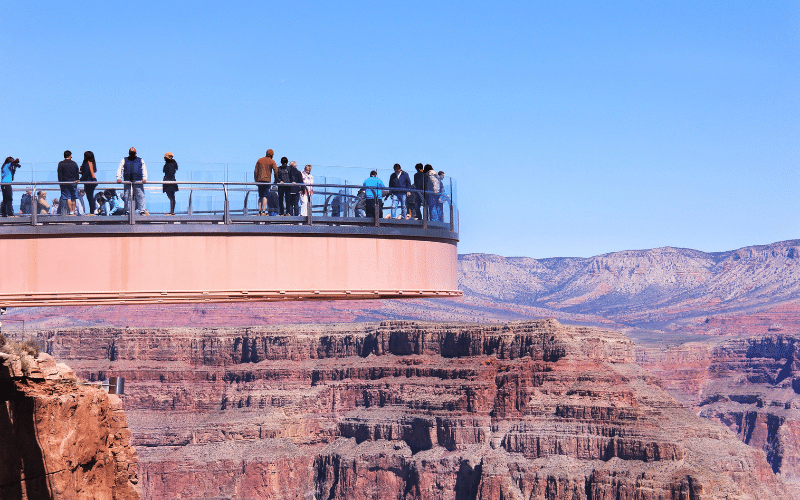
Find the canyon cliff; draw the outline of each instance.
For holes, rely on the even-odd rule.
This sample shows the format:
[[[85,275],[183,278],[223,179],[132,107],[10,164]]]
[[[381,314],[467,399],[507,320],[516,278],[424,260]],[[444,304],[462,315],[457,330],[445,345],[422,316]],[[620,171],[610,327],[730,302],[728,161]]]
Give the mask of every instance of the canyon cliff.
[[[741,441],[764,451],[772,469],[782,477],[796,498],[800,498],[800,335],[775,332],[752,337],[686,343],[666,350],[639,347],[637,360],[652,373],[660,377],[668,392],[694,409],[700,416],[720,422],[730,428]]]
[[[168,329],[69,328],[36,332],[48,351],[68,361],[80,376],[99,381],[111,374],[127,377],[126,409],[138,455],[143,498],[476,499],[758,499],[789,498],[783,481],[775,475],[763,452],[742,444],[727,428],[696,416],[659,387],[658,381],[636,364],[633,342],[612,330],[562,325],[552,320],[494,325],[402,322],[349,325],[304,325],[248,328]]]
[[[130,433],[119,397],[107,394],[100,388],[81,384],[68,366],[55,362],[52,356],[44,353],[0,353],[0,498],[7,500],[135,500],[140,498],[137,489],[137,454],[130,444]]]

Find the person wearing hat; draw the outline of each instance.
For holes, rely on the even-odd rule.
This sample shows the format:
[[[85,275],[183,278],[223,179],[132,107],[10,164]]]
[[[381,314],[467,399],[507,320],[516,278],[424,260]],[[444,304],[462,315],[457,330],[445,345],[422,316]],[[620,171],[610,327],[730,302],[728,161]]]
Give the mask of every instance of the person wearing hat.
[[[178,165],[174,158],[173,153],[167,152],[164,156],[165,163],[163,169],[164,176],[163,181],[171,181],[175,183],[176,179],[175,175],[178,169]],[[166,215],[175,215],[175,207],[176,203],[175,198],[175,194],[179,189],[177,184],[164,184],[162,187],[162,191],[166,194],[170,201],[170,211]]]
[[[266,216],[268,208],[268,196],[271,182],[274,174],[275,181],[277,182],[278,167],[273,158],[274,153],[272,149],[267,149],[265,157],[260,158],[255,165],[254,174],[254,180],[258,183],[265,183],[258,185],[258,198],[259,216]]]
[[[25,194],[23,194],[21,198],[20,209],[19,213],[23,215],[31,215],[33,208],[33,191],[31,187],[25,187]]]
[[[77,196],[77,185],[79,178],[79,166],[71,159],[71,151],[67,150],[64,153],[64,160],[59,163],[57,168],[58,180],[60,182],[61,194],[60,209],[62,213],[66,212],[66,215],[76,215],[75,211]]]

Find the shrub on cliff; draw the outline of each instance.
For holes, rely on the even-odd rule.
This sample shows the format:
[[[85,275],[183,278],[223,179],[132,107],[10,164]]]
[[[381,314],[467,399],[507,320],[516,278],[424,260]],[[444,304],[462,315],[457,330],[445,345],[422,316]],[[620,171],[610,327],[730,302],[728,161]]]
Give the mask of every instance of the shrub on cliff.
[[[9,341],[0,333],[0,352],[2,352],[19,356],[24,353],[36,358],[40,352],[39,347],[34,340],[18,341]]]

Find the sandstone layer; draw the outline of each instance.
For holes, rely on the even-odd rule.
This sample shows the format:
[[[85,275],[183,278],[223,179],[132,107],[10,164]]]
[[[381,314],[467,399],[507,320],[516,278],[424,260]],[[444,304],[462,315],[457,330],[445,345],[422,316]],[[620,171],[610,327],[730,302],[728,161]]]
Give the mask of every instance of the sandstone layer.
[[[614,331],[562,325],[553,320],[494,325],[388,322],[378,324],[206,329],[67,329],[38,332],[50,352],[68,360],[79,375],[96,381],[115,374],[127,377],[125,407],[139,454],[143,498],[484,499],[640,499],[776,499],[789,497],[781,479],[775,476],[763,452],[742,444],[727,428],[696,416],[662,390],[653,378],[635,363],[634,345],[628,338]]]
[[[136,488],[138,482],[136,453],[130,444],[130,433],[120,399],[97,387],[82,385],[68,366],[55,362],[52,356],[42,353],[35,358],[25,353],[14,354],[0,353],[0,498],[11,500],[134,500],[140,498]]]
[[[672,395],[690,405],[701,416],[721,422],[728,427],[745,443],[764,451],[772,469],[782,477],[793,492],[796,498],[800,498],[800,360],[800,335],[773,333],[771,334],[713,342],[693,342],[674,347],[664,352],[643,348],[639,350],[639,361],[663,380],[664,386]]]

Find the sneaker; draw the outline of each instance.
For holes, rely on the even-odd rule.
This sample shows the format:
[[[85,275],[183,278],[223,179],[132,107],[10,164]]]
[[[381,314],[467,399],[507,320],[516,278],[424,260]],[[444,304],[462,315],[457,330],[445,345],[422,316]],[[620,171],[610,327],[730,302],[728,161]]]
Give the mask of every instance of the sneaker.
[[[146,209],[142,211],[141,210],[140,215],[148,216],[150,215],[149,211],[147,211]]]

